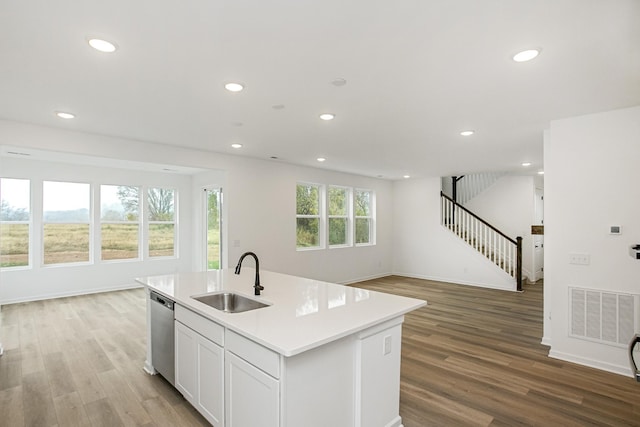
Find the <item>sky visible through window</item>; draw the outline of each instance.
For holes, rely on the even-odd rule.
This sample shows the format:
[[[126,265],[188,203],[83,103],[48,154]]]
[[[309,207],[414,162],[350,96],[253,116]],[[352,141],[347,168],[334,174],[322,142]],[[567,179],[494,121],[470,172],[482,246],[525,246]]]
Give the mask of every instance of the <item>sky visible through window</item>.
[[[64,211],[80,209],[88,207],[87,202],[89,184],[82,184],[67,182],[56,182],[48,181],[44,183],[45,190],[43,193],[43,206],[45,211]],[[1,199],[7,202],[9,206],[15,209],[23,208],[28,211],[30,210],[30,181],[27,179],[20,179],[5,178],[1,179],[0,194]],[[101,190],[101,205],[110,207],[121,206],[121,202],[117,195],[118,186],[104,185]]]
[[[89,184],[85,184],[65,182],[59,182],[45,181],[43,184],[43,209],[45,212],[50,211],[68,211],[80,209],[85,209],[89,207]]]
[[[29,180],[19,179],[12,179],[4,178],[1,180],[0,195],[1,199],[7,202],[9,206],[15,209],[19,209],[22,208],[29,212],[30,204]]]

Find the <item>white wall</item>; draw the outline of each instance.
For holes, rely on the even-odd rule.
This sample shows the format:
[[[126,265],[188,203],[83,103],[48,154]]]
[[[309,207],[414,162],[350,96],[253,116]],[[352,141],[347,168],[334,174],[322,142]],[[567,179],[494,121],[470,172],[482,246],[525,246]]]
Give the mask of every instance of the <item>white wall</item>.
[[[551,122],[549,137],[545,139],[544,153],[545,173],[545,292],[544,297],[545,341],[551,345],[551,356],[592,366],[615,372],[631,374],[626,349],[568,337],[568,286],[574,286],[633,293],[640,293],[640,262],[630,257],[629,246],[640,242],[640,197],[638,167],[640,159],[640,107],[619,110]],[[569,265],[569,254],[573,252],[590,254],[590,265]],[[609,225],[622,225],[623,235],[608,235]]]
[[[507,175],[500,178],[492,185],[472,199],[465,203],[465,207],[500,230],[508,236],[515,240],[517,236],[523,237],[523,248],[522,252],[523,268],[523,276],[530,278],[533,276],[533,244],[530,226],[534,224],[534,216],[535,184],[533,176],[515,175]]]
[[[393,188],[393,196],[394,274],[406,276],[493,288],[514,290],[514,282],[512,278],[440,224],[440,192],[441,180],[439,176],[431,178],[396,181]]]
[[[294,166],[279,162],[175,147],[5,121],[0,121],[0,145],[47,150],[54,148],[56,152],[81,154],[105,158],[207,169],[213,172],[193,176],[190,190],[185,192],[191,199],[198,188],[224,179],[224,213],[228,254],[225,260],[227,266],[234,265],[244,251],[255,251],[260,258],[260,266],[264,269],[340,283],[347,283],[390,274],[392,266],[392,183],[388,181],[313,168]],[[296,252],[295,202],[296,184],[302,181],[370,189],[375,191],[377,202],[376,232],[378,244],[371,246]],[[195,259],[199,236],[195,235],[201,220],[193,211],[201,206],[199,201],[191,200],[188,212],[180,217],[188,223],[192,248],[185,259],[181,257],[179,265],[166,266],[158,264],[156,270],[145,274],[158,274],[176,270],[193,270],[197,264]],[[126,277],[130,280],[141,274],[133,271],[125,271],[117,278],[100,270],[103,280],[119,283]],[[0,291],[12,283],[25,282],[4,270],[1,274]],[[73,271],[60,269],[60,281],[80,278],[81,270]],[[28,286],[41,286],[46,277],[40,276]],[[5,164],[15,161],[6,157],[3,161],[3,176]]]
[[[190,209],[192,204],[191,199],[191,176],[139,171],[92,166],[82,166],[57,162],[35,161],[25,159],[3,158],[1,173],[3,177],[31,179],[32,212],[41,212],[42,200],[42,181],[50,180],[88,183],[92,184],[93,200],[98,200],[99,184],[118,185],[163,186],[176,188],[178,192],[178,208],[176,212],[179,218],[186,218],[180,224],[176,250],[180,253],[180,258],[164,258],[131,260],[120,262],[95,260],[89,264],[64,264],[43,266],[41,245],[29,248],[32,261],[30,269],[8,269],[0,271],[0,303],[5,303],[32,300],[125,288],[136,286],[133,278],[153,274],[169,273],[187,268],[192,257]],[[42,228],[42,216],[33,215],[32,233],[39,235]],[[98,243],[94,234],[91,244],[94,248]]]

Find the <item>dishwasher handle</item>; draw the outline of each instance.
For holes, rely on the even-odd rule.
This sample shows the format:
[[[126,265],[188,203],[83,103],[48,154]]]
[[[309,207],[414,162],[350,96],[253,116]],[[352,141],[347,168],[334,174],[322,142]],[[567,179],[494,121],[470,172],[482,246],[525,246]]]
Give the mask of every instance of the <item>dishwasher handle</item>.
[[[174,302],[159,294],[155,292],[151,291],[150,294],[150,299],[155,302],[166,307],[167,309],[174,310]]]

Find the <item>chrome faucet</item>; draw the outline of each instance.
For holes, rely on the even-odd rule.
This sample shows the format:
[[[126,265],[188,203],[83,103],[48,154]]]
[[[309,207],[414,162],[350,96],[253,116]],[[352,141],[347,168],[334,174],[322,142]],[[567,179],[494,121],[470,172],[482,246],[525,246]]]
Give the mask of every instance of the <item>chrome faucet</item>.
[[[252,256],[255,261],[255,279],[254,290],[255,290],[254,294],[259,296],[261,290],[264,290],[264,287],[260,285],[259,272],[259,262],[258,258],[256,254],[252,252],[245,252],[240,258],[235,268],[235,274],[240,274],[241,270],[241,266],[243,261],[246,256]]]

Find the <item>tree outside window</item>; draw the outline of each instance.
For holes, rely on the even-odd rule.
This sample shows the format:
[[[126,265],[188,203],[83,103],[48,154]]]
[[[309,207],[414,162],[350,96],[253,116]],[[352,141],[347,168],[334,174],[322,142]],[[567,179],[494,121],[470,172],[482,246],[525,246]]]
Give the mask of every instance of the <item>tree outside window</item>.
[[[350,199],[349,201],[350,192],[348,188],[344,187],[329,186],[328,191],[328,202],[329,206],[328,213],[328,224],[329,246],[344,246],[350,244],[349,233],[349,225]]]
[[[175,256],[175,190],[163,188],[149,188],[147,193],[148,229],[148,248],[150,257]]]
[[[101,215],[101,260],[139,259],[139,188],[131,186],[100,185]]]
[[[354,205],[355,203],[355,241],[356,245],[360,245],[373,244],[373,192],[369,190],[355,190]]]
[[[321,247],[321,241],[320,237],[321,233],[321,186],[314,184],[298,184],[296,192],[296,224],[297,248],[317,248]]]

